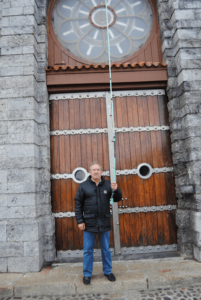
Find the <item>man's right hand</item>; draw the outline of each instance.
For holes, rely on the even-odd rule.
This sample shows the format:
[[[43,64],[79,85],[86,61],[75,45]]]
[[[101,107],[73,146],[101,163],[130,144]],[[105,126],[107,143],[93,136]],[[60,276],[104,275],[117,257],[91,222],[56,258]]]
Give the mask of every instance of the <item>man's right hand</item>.
[[[85,230],[85,223],[80,223],[82,224],[78,224],[78,228],[81,230]]]

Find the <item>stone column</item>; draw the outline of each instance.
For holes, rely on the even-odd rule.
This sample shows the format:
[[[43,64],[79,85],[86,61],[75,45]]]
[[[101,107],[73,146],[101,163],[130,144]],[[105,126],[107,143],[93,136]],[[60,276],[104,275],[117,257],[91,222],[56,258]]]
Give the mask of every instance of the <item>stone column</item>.
[[[200,49],[201,43],[201,1],[197,0],[157,0],[160,27],[161,33],[163,57],[168,66],[168,81],[167,92],[169,101],[168,106],[171,130],[171,138],[176,187],[176,192],[178,200],[178,208],[176,217],[178,228],[178,250],[189,256],[194,256],[197,260],[201,262],[201,184],[200,180],[201,166],[201,113],[200,108],[201,100],[201,53]]]
[[[54,220],[51,214],[50,181],[50,149],[49,126],[49,109],[45,69],[47,65],[47,42],[46,5],[42,1],[28,0],[3,0],[0,4],[2,8],[2,24],[0,46],[1,47],[0,68],[1,75],[0,80],[0,196],[0,272],[26,272],[39,271],[45,262],[52,261],[55,257],[54,226]]]

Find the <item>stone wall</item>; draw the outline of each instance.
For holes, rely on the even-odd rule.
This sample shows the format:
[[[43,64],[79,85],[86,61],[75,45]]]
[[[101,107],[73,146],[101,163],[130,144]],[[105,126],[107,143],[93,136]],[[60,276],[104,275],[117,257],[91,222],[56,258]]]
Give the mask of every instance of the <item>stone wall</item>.
[[[176,182],[176,191],[178,199],[178,208],[176,217],[178,228],[178,249],[183,253],[190,256],[193,255],[197,260],[201,261],[201,184],[200,180],[201,170],[201,49],[201,1],[197,0],[157,0],[162,43],[162,48],[164,60],[168,65],[168,81],[167,92],[169,100],[168,105],[171,129],[171,137],[174,167]]]
[[[46,1],[24,0],[3,0],[0,4],[2,8],[1,34],[0,81],[0,272],[18,272],[39,271],[44,263],[53,260],[55,256],[54,235],[54,220],[51,215],[50,188],[50,150],[49,127],[49,104],[46,86],[47,46]]]

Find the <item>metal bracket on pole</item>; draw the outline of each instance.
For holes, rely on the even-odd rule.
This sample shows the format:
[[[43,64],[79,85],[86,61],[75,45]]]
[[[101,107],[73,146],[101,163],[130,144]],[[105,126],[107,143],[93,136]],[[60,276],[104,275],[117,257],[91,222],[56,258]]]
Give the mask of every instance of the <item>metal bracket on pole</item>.
[[[110,169],[110,181],[112,182],[116,182],[115,167],[114,162],[115,164],[114,155],[114,142],[112,117],[112,106],[110,94],[109,92],[106,92],[106,100],[107,116],[108,136],[109,153]],[[121,254],[120,236],[119,223],[118,204],[114,202],[113,205],[112,211],[113,215],[113,222],[114,242],[114,254],[117,255]]]

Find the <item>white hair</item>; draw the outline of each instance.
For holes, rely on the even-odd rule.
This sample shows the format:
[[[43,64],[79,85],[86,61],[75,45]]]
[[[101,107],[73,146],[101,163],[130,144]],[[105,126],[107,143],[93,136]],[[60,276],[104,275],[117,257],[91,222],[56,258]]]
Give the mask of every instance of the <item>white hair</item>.
[[[89,169],[91,172],[91,169],[92,165],[96,165],[95,164],[99,165],[101,170],[102,170],[102,165],[100,163],[96,162],[92,162]]]

